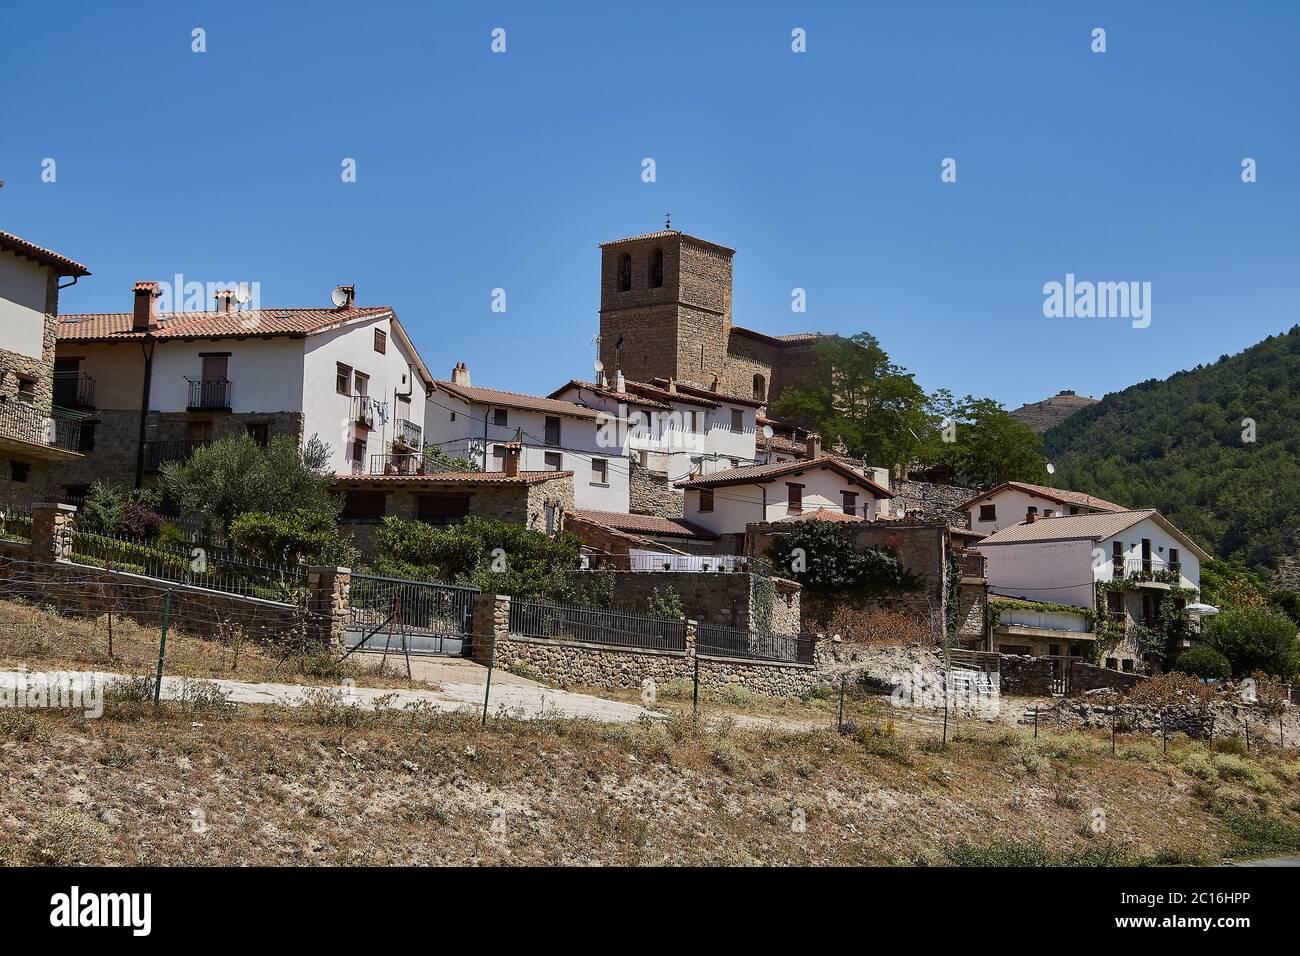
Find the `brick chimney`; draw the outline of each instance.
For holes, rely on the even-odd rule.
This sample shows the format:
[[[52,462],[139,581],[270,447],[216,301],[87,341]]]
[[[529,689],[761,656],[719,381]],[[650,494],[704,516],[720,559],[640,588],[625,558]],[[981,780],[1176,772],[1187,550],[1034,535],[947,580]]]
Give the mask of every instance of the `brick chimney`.
[[[231,312],[233,308],[234,294],[233,290],[220,290],[214,293],[215,308],[218,313],[227,314]]]
[[[505,452],[504,459],[504,472],[507,477],[518,477],[522,447],[520,442],[508,442],[504,447]]]
[[[470,387],[471,383],[470,374],[466,363],[462,361],[458,361],[452,371],[451,380],[454,385],[458,385],[466,387]]]
[[[151,281],[138,281],[133,285],[134,301],[134,309],[132,330],[136,332],[154,331],[159,326],[157,300],[161,294],[158,283]]]
[[[813,460],[822,456],[821,436],[819,434],[809,432],[805,439],[805,456],[807,460]]]

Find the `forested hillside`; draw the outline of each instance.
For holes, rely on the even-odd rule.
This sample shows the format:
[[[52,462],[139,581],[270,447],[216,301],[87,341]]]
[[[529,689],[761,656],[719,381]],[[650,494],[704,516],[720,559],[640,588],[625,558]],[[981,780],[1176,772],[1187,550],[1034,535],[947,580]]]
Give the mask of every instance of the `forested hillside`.
[[[1108,396],[1045,433],[1045,454],[1056,467],[1053,485],[1089,493],[1133,507],[1156,507],[1219,558],[1237,560],[1258,568],[1283,568],[1285,583],[1293,588],[1300,579],[1300,569],[1292,562],[1300,545],[1300,325],[1285,334],[1273,336],[1233,356],[1223,356],[1213,364],[1178,373],[1164,381],[1150,380]]]

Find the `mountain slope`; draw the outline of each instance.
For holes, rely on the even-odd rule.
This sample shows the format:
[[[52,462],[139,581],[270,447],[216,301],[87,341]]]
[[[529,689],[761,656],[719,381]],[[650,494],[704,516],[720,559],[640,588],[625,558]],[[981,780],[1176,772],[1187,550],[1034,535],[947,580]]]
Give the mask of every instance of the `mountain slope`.
[[[1155,507],[1219,558],[1238,559],[1254,567],[1280,569],[1280,582],[1293,586],[1300,575],[1300,427],[1300,325],[1285,334],[1273,336],[1233,356],[1223,356],[1213,364],[1177,373],[1165,381],[1150,380],[1112,394],[1045,433],[1045,455],[1056,465],[1055,484],[1136,507]]]

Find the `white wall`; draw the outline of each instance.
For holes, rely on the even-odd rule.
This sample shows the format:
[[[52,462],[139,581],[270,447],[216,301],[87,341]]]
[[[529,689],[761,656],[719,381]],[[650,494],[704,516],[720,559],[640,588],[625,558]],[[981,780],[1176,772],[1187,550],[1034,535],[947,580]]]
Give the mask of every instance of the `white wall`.
[[[0,349],[39,359],[43,357],[43,349],[48,268],[10,253],[0,253]]]
[[[560,470],[574,472],[575,507],[623,513],[629,510],[629,462],[622,448],[616,444],[605,446],[604,437],[612,435],[617,442],[617,430],[601,430],[597,421],[560,415],[560,443],[556,448],[545,445],[545,413],[506,408],[506,426],[492,425],[494,405],[467,402],[439,388],[431,397],[426,412],[426,433],[428,442],[436,443],[448,455],[467,459],[483,467],[486,428],[487,470],[498,470],[501,462],[491,454],[494,446],[514,441],[520,428],[524,431],[520,467],[524,471],[547,471],[547,453],[561,455]],[[601,484],[593,481],[592,459],[605,459],[607,480]]]
[[[1123,544],[1125,559],[1138,561],[1142,559],[1141,543],[1144,538],[1151,540],[1151,557],[1157,568],[1168,562],[1171,547],[1179,550],[1181,586],[1199,589],[1200,561],[1189,548],[1151,519],[1147,518],[1120,533],[1098,544],[1105,564],[1101,570],[1102,580],[1110,580],[1114,572],[1112,557],[1113,542],[1117,540]]]
[[[347,471],[349,467],[349,446],[354,439],[364,437],[367,441],[365,467],[370,468],[370,456],[388,453],[394,432],[394,420],[403,418],[423,428],[426,410],[425,387],[415,367],[415,358],[402,347],[388,317],[360,321],[308,337],[301,363],[301,389],[298,401],[304,413],[304,435],[317,434],[332,447],[336,471]],[[338,363],[369,376],[368,393],[373,400],[387,403],[388,415],[384,423],[376,415],[374,428],[358,430],[352,418],[352,401],[336,391],[336,372]],[[386,332],[386,352],[380,354],[374,348],[375,328]],[[396,395],[410,391],[410,404],[398,400]]]
[[[972,505],[968,512],[970,516],[972,530],[987,535],[1025,521],[1029,507],[1036,507],[1040,517],[1071,514],[1071,507],[1018,489],[1004,489],[985,501]],[[993,504],[996,509],[996,519],[992,521],[979,521],[980,507],[986,504]],[[1095,509],[1074,505],[1078,514],[1094,513]]]
[[[986,569],[990,591],[1028,599],[1071,605],[1092,609],[1096,600],[1092,564],[1093,541],[1089,540],[1055,542],[1036,542],[982,546],[977,543],[973,547],[986,557]]]
[[[874,520],[879,514],[879,502],[866,489],[847,480],[829,468],[824,466],[816,469],[779,476],[767,484],[728,485],[713,489],[714,509],[710,512],[699,511],[699,489],[686,489],[685,515],[687,519],[719,534],[744,532],[746,524],[759,521],[777,521],[793,515],[789,509],[787,483],[803,483],[801,514],[807,514],[818,508],[839,512],[843,510],[842,491],[857,492],[856,513],[866,520]]]

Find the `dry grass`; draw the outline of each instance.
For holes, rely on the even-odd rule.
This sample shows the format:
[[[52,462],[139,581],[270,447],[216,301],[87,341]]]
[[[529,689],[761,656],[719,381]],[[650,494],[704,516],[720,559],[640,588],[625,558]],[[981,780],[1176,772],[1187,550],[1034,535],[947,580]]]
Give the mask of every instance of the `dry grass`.
[[[160,630],[157,626],[143,626],[118,614],[112,618],[112,650],[109,654],[109,621],[107,615],[91,618],[61,614],[18,601],[0,601],[0,668],[26,667],[31,670],[96,670],[120,673],[153,674],[157,666]],[[314,652],[304,656],[300,648],[287,648],[255,642],[233,628],[226,628],[217,639],[204,639],[170,629],[167,636],[164,672],[169,676],[334,685],[347,676],[362,686],[428,688],[430,684],[406,679],[404,659],[391,654],[382,667],[373,654],[336,664],[337,654]]]

